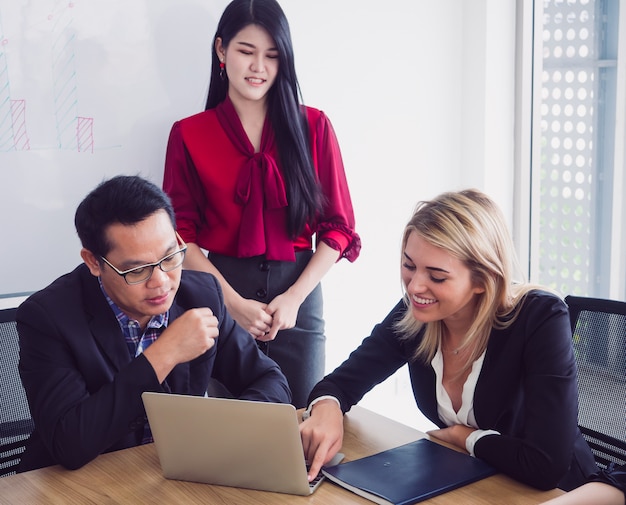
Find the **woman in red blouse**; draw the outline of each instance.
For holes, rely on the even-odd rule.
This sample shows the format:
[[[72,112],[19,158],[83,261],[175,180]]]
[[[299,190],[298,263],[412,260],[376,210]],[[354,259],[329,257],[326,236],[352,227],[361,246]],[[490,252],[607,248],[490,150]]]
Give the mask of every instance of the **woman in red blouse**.
[[[171,197],[176,213],[178,231],[188,245],[184,267],[213,273],[220,280],[227,308],[236,320],[282,368],[292,389],[294,406],[303,407],[313,386],[324,374],[325,342],[320,281],[333,264],[343,257],[353,262],[359,254],[360,240],[355,230],[354,216],[339,146],[330,121],[321,111],[301,105],[288,21],[276,0],[234,0],[225,9],[215,34],[211,79],[205,111],[177,122],[172,127],[167,149],[163,187]]]

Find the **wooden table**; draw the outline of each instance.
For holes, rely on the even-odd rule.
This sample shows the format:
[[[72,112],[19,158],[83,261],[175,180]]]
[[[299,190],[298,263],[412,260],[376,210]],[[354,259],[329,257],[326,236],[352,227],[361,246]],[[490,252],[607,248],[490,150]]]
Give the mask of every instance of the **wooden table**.
[[[317,505],[370,504],[373,503],[327,481],[323,483],[313,495],[306,497],[170,480],[162,477],[157,454],[153,444],[142,446],[102,455],[79,470],[70,471],[58,466],[49,467],[0,479],[0,504],[55,504],[64,505],[105,504],[151,504],[155,503],[270,505],[309,503]],[[344,445],[342,449],[348,461],[425,437],[423,433],[362,408],[356,406],[346,415]],[[499,474],[423,502],[428,505],[485,505],[489,504],[528,505],[536,504],[563,493],[558,490],[541,492]]]

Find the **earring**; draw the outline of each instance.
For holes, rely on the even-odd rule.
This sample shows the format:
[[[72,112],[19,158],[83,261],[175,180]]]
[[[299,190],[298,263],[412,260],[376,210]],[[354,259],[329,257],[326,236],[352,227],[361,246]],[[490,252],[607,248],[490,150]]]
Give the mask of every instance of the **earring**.
[[[225,64],[223,60],[221,60],[219,66],[220,66],[220,70],[219,75],[221,79],[222,80],[224,81],[226,79]]]

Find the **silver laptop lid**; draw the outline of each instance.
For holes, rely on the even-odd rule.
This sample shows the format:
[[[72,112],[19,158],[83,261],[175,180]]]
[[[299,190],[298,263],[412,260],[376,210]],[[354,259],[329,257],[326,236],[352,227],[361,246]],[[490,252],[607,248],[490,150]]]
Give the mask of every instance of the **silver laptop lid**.
[[[164,476],[174,479],[302,495],[307,495],[312,492],[308,483],[305,460],[299,432],[296,410],[293,405],[159,393],[144,392],[142,396]]]

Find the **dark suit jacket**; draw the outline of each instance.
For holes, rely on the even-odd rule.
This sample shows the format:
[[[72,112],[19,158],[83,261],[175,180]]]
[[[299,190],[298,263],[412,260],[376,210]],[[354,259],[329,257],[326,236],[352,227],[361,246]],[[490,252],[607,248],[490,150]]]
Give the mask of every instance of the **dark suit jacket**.
[[[204,395],[210,381],[218,380],[237,398],[262,401],[289,402],[291,397],[287,382],[276,363],[261,353],[248,333],[236,324],[226,310],[218,281],[212,275],[185,270],[169,316],[170,323],[190,308],[209,306],[219,321],[219,335],[217,345],[193,361],[177,365],[161,385],[144,355],[131,358],[121,329],[98,284],[84,264],[29,298],[17,309],[17,324],[20,340],[20,373],[27,395],[35,428],[22,457],[19,469],[23,471],[58,463],[70,469],[81,467],[101,453],[141,444],[145,420],[145,413],[141,397],[142,392],[149,391],[196,395]]]
[[[547,489],[560,485],[567,489],[582,484],[585,478],[597,470],[592,454],[577,428],[577,384],[569,318],[566,305],[557,297],[544,292],[531,292],[527,296],[515,322],[506,329],[492,330],[473,400],[475,418],[481,430],[497,430],[501,435],[484,436],[473,446],[476,456],[488,462],[498,470],[535,487]],[[324,395],[332,395],[339,399],[344,413],[359,401],[365,393],[388,377],[407,362],[415,399],[419,409],[440,428],[445,426],[438,417],[434,370],[430,364],[411,359],[422,336],[421,332],[413,338],[401,340],[392,325],[404,315],[405,305],[401,300],[394,308],[342,365],[315,386],[308,401]]]

